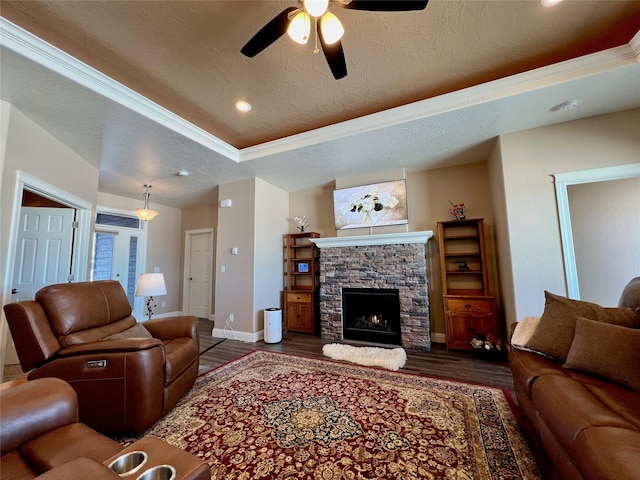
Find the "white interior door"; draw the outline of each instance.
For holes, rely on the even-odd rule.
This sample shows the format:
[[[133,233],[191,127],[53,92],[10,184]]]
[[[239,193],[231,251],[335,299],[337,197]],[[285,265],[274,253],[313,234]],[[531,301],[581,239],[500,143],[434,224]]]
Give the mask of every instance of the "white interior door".
[[[201,318],[209,319],[211,312],[211,294],[212,260],[213,236],[212,232],[191,234],[190,250],[187,253],[189,257],[188,290],[188,314]]]
[[[20,213],[20,221],[15,259],[11,301],[33,299],[37,291],[44,286],[59,283],[64,283],[70,281],[72,255],[73,229],[75,210],[71,208],[32,207],[22,207]]]

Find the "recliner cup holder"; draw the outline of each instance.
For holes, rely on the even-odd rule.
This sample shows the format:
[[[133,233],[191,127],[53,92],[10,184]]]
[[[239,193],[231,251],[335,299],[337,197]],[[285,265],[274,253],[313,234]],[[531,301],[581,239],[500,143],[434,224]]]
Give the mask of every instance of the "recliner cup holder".
[[[161,465],[153,467],[147,470],[139,476],[138,476],[136,480],[174,480],[176,477],[176,470],[173,466],[169,465]]]
[[[148,454],[143,451],[132,451],[117,458],[108,465],[110,469],[121,476],[129,475],[138,471],[146,462],[148,458]]]

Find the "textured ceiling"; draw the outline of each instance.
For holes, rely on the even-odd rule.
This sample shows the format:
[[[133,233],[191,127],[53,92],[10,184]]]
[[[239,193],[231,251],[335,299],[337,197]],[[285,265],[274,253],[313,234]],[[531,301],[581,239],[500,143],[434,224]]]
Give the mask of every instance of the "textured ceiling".
[[[348,77],[335,81],[322,54],[313,54],[313,45],[299,46],[285,36],[251,60],[240,54],[240,49],[259,28],[295,1],[1,1],[1,16],[192,123],[238,150],[252,152],[250,147],[453,92],[627,44],[640,29],[640,1],[566,1],[552,8],[543,8],[538,0],[504,1],[431,1],[424,11],[388,13],[347,10],[334,3],[331,8],[347,29],[342,42],[347,61]],[[367,133],[350,124],[348,139],[335,132],[330,139],[310,146],[248,155],[252,160],[239,163],[186,139],[84,89],[9,50],[2,50],[2,96],[40,123],[90,161],[100,166],[100,189],[106,192],[130,196],[143,180],[152,180],[161,203],[183,207],[202,200],[217,184],[256,175],[290,190],[324,184],[340,175],[356,174],[362,165],[379,170],[404,166],[415,170],[485,159],[489,139],[501,133],[587,116],[586,110],[573,117],[523,121],[514,107],[527,109],[541,97],[526,97],[526,91],[512,92],[521,96],[484,105],[471,118],[467,110],[436,117],[438,103],[429,118]],[[544,111],[582,91],[568,84],[545,93]],[[189,177],[190,193],[184,194],[184,184],[161,180],[182,167],[210,178]],[[608,110],[593,109],[593,115],[638,106],[638,98],[612,98]],[[619,71],[620,94],[634,89],[638,69],[631,74]],[[233,103],[240,98],[254,105],[249,114],[237,113]],[[44,84],[56,91],[55,99],[35,99]],[[603,79],[603,95],[613,95],[610,79]],[[482,125],[471,124],[479,118],[485,119]],[[589,80],[582,87],[589,96]],[[428,143],[418,140],[423,134]]]

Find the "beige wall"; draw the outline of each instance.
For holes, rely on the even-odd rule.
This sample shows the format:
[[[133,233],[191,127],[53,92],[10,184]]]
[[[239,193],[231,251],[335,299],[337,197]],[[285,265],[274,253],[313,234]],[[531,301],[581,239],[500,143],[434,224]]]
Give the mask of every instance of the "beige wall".
[[[257,340],[263,327],[264,309],[281,306],[280,298],[283,285],[283,250],[282,235],[287,232],[288,218],[288,193],[260,179],[255,178],[221,185],[219,189],[219,200],[229,199],[233,202],[231,208],[220,208],[218,214],[217,239],[217,268],[215,326],[216,330],[223,330],[229,314],[233,313],[235,320],[231,325],[239,339],[247,341]],[[231,249],[238,247],[238,255],[232,255]],[[226,336],[234,338],[229,330]],[[225,272],[220,271],[224,264]]]
[[[616,306],[624,287],[630,279],[640,275],[640,177],[611,181],[572,185],[567,186],[579,289],[581,299],[607,306]]]
[[[327,208],[327,205],[333,205],[333,194],[334,186],[328,186],[289,193],[288,206],[290,212],[287,233],[297,233],[294,217],[306,214],[308,216],[310,225],[308,231],[316,232],[320,233],[322,237],[331,237],[336,236],[336,232],[334,223],[333,208]]]
[[[432,170],[406,174],[409,218],[408,231],[432,230],[436,234],[438,221],[451,219],[448,200],[465,203],[469,208],[469,217],[485,217],[487,226],[487,239],[490,244],[491,261],[493,262],[492,229],[493,212],[488,185],[488,175],[486,162],[481,161],[470,165]],[[337,236],[333,220],[333,187],[322,188],[291,193],[289,197],[289,206],[292,216],[305,213],[309,214],[312,231],[317,231],[325,237],[333,237]],[[433,237],[427,245],[427,254],[432,332],[444,335],[444,325],[440,281],[439,254],[437,246],[437,238]],[[405,174],[401,169],[372,175],[337,179],[336,183],[340,188],[402,178]],[[372,234],[388,233],[388,227],[372,228]],[[353,229],[351,234],[369,234],[369,229]],[[315,228],[316,218],[320,219],[319,228]],[[493,280],[494,289],[497,284],[497,273]],[[408,230],[406,226],[401,226],[402,231]]]
[[[502,188],[504,193],[494,193],[494,199],[506,198],[506,205],[499,207],[499,223],[495,226],[499,237],[502,283],[510,281],[505,272],[512,272],[512,285],[503,292],[503,300],[507,308],[507,324],[528,315],[539,315],[544,309],[544,289],[566,296],[566,286],[554,186],[552,174],[561,173],[640,162],[640,108],[617,113],[531,130],[504,135],[500,138],[500,151],[492,155],[490,168],[494,188]],[[508,238],[509,251],[504,248]]]
[[[216,329],[223,329],[229,314],[233,313],[235,318],[233,329],[242,332],[253,332],[254,316],[253,302],[254,294],[254,270],[255,216],[255,187],[256,179],[248,179],[219,186],[219,200],[226,199],[232,200],[232,207],[218,209],[217,243],[216,248],[217,267],[215,297],[216,310],[215,315]],[[232,255],[230,250],[237,246],[239,255]],[[225,272],[220,271],[224,264]]]
[[[543,289],[566,294],[554,188],[551,174],[640,162],[640,108],[629,111],[501,136],[489,159],[479,159],[475,164],[406,174],[411,231],[436,229],[437,221],[450,218],[448,200],[467,203],[469,217],[485,217],[490,254],[497,250],[501,291],[492,290],[499,295],[507,323],[525,315],[539,314],[543,307]],[[212,205],[184,211],[154,204],[162,215],[149,224],[148,269],[159,265],[168,278],[167,311],[180,310],[184,230],[216,226],[216,265],[214,295],[217,328],[222,328],[229,313],[235,313],[235,330],[255,333],[261,326],[260,309],[276,305],[272,299],[274,292],[282,287],[281,234],[296,231],[292,216],[306,214],[310,216],[311,229],[325,236],[337,236],[333,224],[332,186],[287,194],[257,179],[250,179],[220,186]],[[2,148],[6,149],[0,196],[0,264],[6,273],[8,238],[15,185],[15,169],[20,169],[95,205],[98,199],[105,206],[127,209],[138,208],[139,201],[97,193],[99,171],[17,110],[4,104],[2,111]],[[443,334],[437,242],[433,239],[428,245],[432,331]],[[217,199],[232,198],[233,208],[218,209]],[[233,257],[229,251],[235,246],[239,248],[239,255]],[[368,176],[355,178],[361,184],[369,182]],[[6,330],[4,320],[0,328],[0,341]],[[278,274],[270,273],[274,266],[278,257]],[[76,172],[73,177],[65,174],[70,171]],[[224,263],[227,272],[219,272]]]
[[[154,315],[161,315],[165,313],[180,312],[182,308],[182,232],[175,226],[181,224],[182,210],[152,202],[150,207],[159,212],[159,215],[147,224],[147,247],[145,263],[145,273],[154,272],[154,267],[158,267],[164,275],[167,292],[165,297],[158,298],[157,305],[154,309]],[[105,207],[122,210],[126,213],[142,207],[143,199],[133,199],[99,192],[97,200],[99,207]],[[165,302],[164,308],[161,303]]]
[[[215,246],[217,242],[218,206],[218,187],[216,187],[212,193],[212,204],[199,206],[182,210],[182,225],[181,250],[182,254],[180,279],[184,277],[185,232],[189,230],[193,230],[213,228],[213,240],[214,250],[212,254],[211,298],[211,309],[210,314],[215,313],[215,291],[217,267]],[[183,285],[181,291],[184,292]]]
[[[508,224],[507,207],[507,200],[504,186],[505,182],[503,177],[501,139],[498,138],[492,150],[488,160],[489,179],[492,202],[494,209],[494,216],[493,242],[496,253],[496,270],[500,287],[497,301],[500,306],[501,319],[507,324],[503,326],[506,334],[510,333],[509,324],[516,318],[514,298],[515,298],[513,278],[511,267],[511,251]]]
[[[255,253],[254,276],[254,319],[253,332],[258,332],[264,328],[264,308],[281,308],[281,291],[283,287],[283,234],[287,232],[289,223],[288,192],[278,188],[262,180],[256,179],[256,205]]]

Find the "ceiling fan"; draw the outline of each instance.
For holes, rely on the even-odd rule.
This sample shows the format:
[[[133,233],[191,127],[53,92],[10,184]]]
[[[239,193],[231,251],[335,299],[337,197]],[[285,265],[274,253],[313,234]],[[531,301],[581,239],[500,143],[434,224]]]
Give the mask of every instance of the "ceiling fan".
[[[421,10],[427,7],[428,0],[322,0],[298,0],[299,6],[287,8],[275,17],[257,32],[241,49],[241,53],[248,57],[253,57],[265,49],[286,33],[295,41],[302,44],[306,44],[311,34],[311,24],[313,20],[317,34],[315,53],[319,51],[316,45],[319,39],[325,57],[335,79],[340,79],[347,75],[346,61],[340,39],[345,31],[337,17],[328,10],[332,3],[338,3],[341,7],[349,9],[385,12]]]

